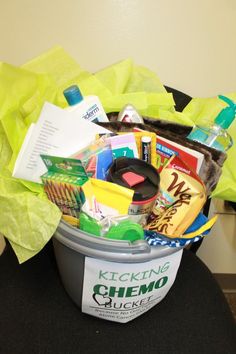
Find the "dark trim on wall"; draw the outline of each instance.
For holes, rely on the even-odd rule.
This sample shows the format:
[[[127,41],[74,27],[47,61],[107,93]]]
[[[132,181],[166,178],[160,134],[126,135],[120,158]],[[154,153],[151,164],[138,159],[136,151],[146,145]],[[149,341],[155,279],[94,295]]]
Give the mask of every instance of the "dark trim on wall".
[[[220,273],[217,273],[213,274],[215,278],[219,284],[223,291],[228,292],[235,292],[236,294],[236,274]]]

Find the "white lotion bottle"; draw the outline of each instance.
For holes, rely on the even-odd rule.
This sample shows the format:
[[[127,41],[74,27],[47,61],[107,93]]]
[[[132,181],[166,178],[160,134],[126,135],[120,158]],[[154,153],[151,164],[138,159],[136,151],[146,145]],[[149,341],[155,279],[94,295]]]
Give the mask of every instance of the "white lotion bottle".
[[[79,88],[77,85],[73,85],[62,91],[69,105],[66,109],[78,113],[78,116],[89,121],[94,123],[101,122],[107,122],[109,121],[100,101],[98,97],[94,95],[87,96],[83,97]]]

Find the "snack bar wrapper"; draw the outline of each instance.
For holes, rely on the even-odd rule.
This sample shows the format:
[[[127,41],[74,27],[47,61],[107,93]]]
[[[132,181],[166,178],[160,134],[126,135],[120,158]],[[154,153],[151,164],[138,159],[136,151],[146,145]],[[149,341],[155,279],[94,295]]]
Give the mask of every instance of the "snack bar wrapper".
[[[156,202],[155,206],[150,216],[145,229],[152,230],[172,238],[181,237],[195,219],[205,204],[206,198],[206,189],[204,184],[197,174],[191,170],[189,168],[182,160],[175,155],[173,155],[166,166],[163,169],[160,175],[160,188],[161,190]]]

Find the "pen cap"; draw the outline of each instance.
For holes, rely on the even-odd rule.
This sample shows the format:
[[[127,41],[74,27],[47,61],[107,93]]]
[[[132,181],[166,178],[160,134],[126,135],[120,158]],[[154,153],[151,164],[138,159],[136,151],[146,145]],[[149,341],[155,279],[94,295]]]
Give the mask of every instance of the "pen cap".
[[[151,137],[147,136],[143,136],[141,139],[142,142],[145,143],[151,143]]]
[[[142,142],[141,149],[141,156],[140,156],[142,160],[147,162],[150,163],[151,163],[151,137],[149,136],[143,136],[141,139],[141,144]]]
[[[72,106],[79,103],[83,100],[83,97],[79,88],[77,85],[72,85],[63,91],[63,93],[69,105]]]

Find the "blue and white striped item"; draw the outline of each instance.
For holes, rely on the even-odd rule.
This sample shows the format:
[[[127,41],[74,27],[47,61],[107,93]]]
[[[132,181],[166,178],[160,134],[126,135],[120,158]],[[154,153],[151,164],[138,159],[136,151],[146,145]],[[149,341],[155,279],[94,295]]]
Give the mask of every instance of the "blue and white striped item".
[[[144,238],[148,243],[151,246],[157,246],[159,245],[173,247],[183,247],[194,242],[200,241],[199,240],[210,232],[210,229],[209,229],[205,231],[200,235],[198,235],[192,238],[187,238],[187,234],[191,233],[197,230],[208,221],[208,218],[201,213],[200,213],[195,220],[186,231],[184,235],[186,236],[183,238],[170,238],[154,231],[146,230],[144,230]]]

